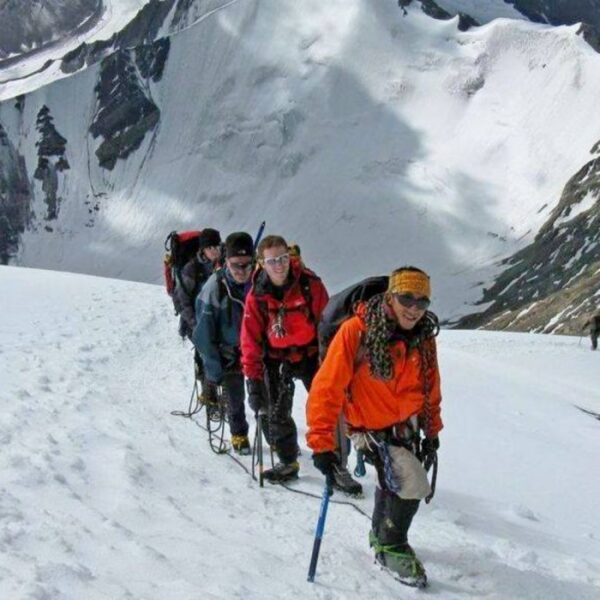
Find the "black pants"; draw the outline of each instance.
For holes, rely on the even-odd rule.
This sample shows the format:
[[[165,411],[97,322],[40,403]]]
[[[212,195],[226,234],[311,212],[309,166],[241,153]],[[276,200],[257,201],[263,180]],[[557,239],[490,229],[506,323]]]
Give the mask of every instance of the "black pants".
[[[590,335],[591,335],[592,350],[596,350],[598,345],[598,340],[599,332],[595,331],[591,331]]]
[[[396,494],[380,487],[376,487],[375,494],[375,503],[372,518],[372,528],[380,544],[393,546],[406,544],[408,539],[408,531],[412,522],[413,518],[418,510],[420,501],[403,499]]]
[[[232,435],[247,435],[249,428],[245,413],[245,396],[244,377],[241,372],[226,372],[223,376],[222,382],[223,392],[226,395],[228,410],[230,431]]]
[[[275,450],[280,461],[287,463],[294,462],[297,458],[299,453],[297,428],[292,416],[293,398],[295,387],[294,379],[300,379],[308,392],[318,366],[318,356],[316,354],[294,363],[270,359],[266,363],[266,373],[265,380],[268,392],[268,412],[261,417],[261,425],[267,441]]]

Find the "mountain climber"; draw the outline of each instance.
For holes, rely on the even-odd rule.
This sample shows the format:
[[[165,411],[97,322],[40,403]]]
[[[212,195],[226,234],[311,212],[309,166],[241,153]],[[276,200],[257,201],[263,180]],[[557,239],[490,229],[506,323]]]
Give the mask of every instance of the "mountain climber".
[[[287,242],[281,236],[269,235],[262,240],[257,249],[259,267],[253,278],[253,286],[247,297],[241,335],[242,363],[248,383],[249,405],[262,421],[262,429],[269,444],[273,446],[280,461],[271,469],[266,470],[263,475],[268,481],[277,482],[296,478],[299,470],[298,458],[297,428],[292,416],[294,379],[300,379],[308,390],[318,364],[318,349],[316,331],[316,323],[328,299],[328,294],[321,280],[311,271],[302,268],[297,260],[290,258]]]
[[[221,254],[221,239],[219,231],[210,228],[206,228],[201,231],[198,241],[198,252],[183,267],[180,274],[178,284],[175,288],[173,296],[173,301],[176,311],[180,315],[179,328],[180,337],[191,339],[196,323],[195,301],[203,286],[211,274],[220,266]],[[205,385],[202,361],[196,350],[194,356],[196,378],[201,384],[203,401],[215,404],[214,388]]]
[[[591,341],[591,349],[596,351],[598,344],[598,338],[600,335],[600,312],[598,312],[587,321],[584,325],[585,328],[589,326],[589,330]]]
[[[269,445],[273,445],[279,459],[274,467],[263,472],[264,478],[275,483],[297,478],[299,469],[298,456],[297,428],[292,416],[292,405],[295,386],[294,379],[300,379],[308,392],[318,367],[317,323],[329,297],[325,286],[316,274],[302,265],[299,259],[290,257],[288,244],[283,237],[271,235],[264,238],[258,246],[257,253],[260,267],[253,278],[253,286],[247,297],[241,336],[243,370],[248,380],[249,405],[262,421],[262,427]],[[343,470],[338,475],[338,479],[351,479],[347,471]]]
[[[220,248],[221,240],[220,234],[216,229],[207,228],[201,231],[198,241],[199,247],[197,254],[190,259],[183,267],[180,274],[180,280],[174,291],[174,301],[177,312],[180,316],[179,332],[182,338],[191,338],[196,322],[195,301],[204,284],[215,269],[219,267],[221,256]]]
[[[431,297],[430,278],[422,270],[409,266],[395,270],[390,276],[387,291],[376,295],[358,307],[355,314],[343,323],[332,340],[323,363],[314,379],[307,402],[307,442],[313,453],[314,465],[329,479],[339,460],[335,451],[335,431],[339,413],[343,412],[354,444],[376,468],[378,477],[370,538],[377,562],[405,584],[417,586],[426,586],[426,571],[408,542],[408,531],[421,499],[429,497],[432,491],[425,470],[437,459],[438,435],[443,426],[440,415],[441,392],[435,340],[439,328],[436,316],[427,310]],[[426,436],[421,443],[420,429]]]
[[[209,396],[215,395],[215,386],[222,386],[223,392],[227,400],[231,441],[234,451],[240,454],[249,454],[248,425],[245,414],[245,401],[244,378],[241,366],[240,335],[245,299],[250,287],[250,281],[254,262],[254,249],[252,237],[247,232],[234,232],[225,239],[225,266],[211,275],[202,290],[196,301],[197,324],[193,333],[193,342],[204,366],[205,385],[213,389]]]

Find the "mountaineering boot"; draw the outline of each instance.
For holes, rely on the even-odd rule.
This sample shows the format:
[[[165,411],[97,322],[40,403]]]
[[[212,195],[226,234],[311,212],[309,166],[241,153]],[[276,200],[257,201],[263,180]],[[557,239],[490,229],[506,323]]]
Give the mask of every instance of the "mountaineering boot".
[[[207,414],[211,420],[220,420],[220,411],[221,409],[216,386],[207,382],[203,382],[202,385],[201,402],[206,408]]]
[[[423,565],[417,557],[413,549],[408,543],[393,545],[382,545],[378,540],[372,529],[369,534],[369,545],[375,549],[375,560],[383,569],[391,574],[396,580],[405,585],[424,589],[427,585],[427,576]]]
[[[248,455],[251,453],[251,449],[248,437],[247,435],[232,435],[231,440],[231,444],[235,452],[240,455]]]
[[[333,488],[339,490],[346,494],[357,497],[362,496],[363,489],[361,484],[352,478],[347,468],[337,465],[333,467]]]
[[[290,463],[278,462],[273,468],[265,470],[262,477],[272,483],[282,483],[288,481],[298,479],[299,463],[295,461]]]

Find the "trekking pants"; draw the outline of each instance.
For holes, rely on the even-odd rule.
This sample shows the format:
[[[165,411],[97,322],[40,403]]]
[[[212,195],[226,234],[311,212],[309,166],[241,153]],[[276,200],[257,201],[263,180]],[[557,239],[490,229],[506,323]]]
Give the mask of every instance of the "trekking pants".
[[[243,435],[247,436],[249,428],[245,413],[245,394],[244,377],[242,372],[225,372],[223,376],[222,383],[223,392],[227,399],[229,422],[230,431],[232,435]]]
[[[590,334],[591,338],[592,348],[592,350],[596,350],[598,345],[598,340],[599,332],[594,330],[592,330]]]
[[[266,384],[268,392],[268,409],[267,414],[262,416],[261,426],[267,441],[274,449],[280,461],[286,463],[294,462],[297,458],[299,452],[297,428],[292,416],[293,398],[295,387],[294,379],[300,379],[308,392],[318,367],[318,356],[316,355],[291,364],[287,361],[270,359],[266,364]]]
[[[420,501],[428,496],[431,491],[426,472],[421,463],[411,451],[402,446],[391,444],[386,444],[391,464],[391,474],[393,482],[399,489],[395,491],[391,491],[387,482],[383,464],[379,456],[374,457],[374,463],[378,473],[379,485],[376,489],[374,506],[372,518],[372,529],[381,545],[401,545],[408,542],[408,531],[414,517],[418,510]],[[355,433],[352,437],[357,449],[365,450],[365,440],[363,433]]]

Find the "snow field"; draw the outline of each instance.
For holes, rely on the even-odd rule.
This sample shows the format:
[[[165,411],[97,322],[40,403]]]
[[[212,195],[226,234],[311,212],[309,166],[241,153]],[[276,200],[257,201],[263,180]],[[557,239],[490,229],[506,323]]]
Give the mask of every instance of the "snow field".
[[[415,592],[400,586],[373,564],[367,541],[369,520],[350,506],[331,504],[315,584],[307,584],[306,575],[320,501],[268,485],[263,491],[233,460],[210,452],[206,433],[189,421],[169,416],[172,409],[186,409],[192,385],[192,350],[178,340],[168,297],[159,286],[2,266],[0,328],[0,596],[4,598],[142,598],[147,599],[232,598],[412,598]],[[432,593],[444,598],[596,598],[600,587],[600,553],[596,498],[600,488],[595,474],[600,423],[572,407],[575,403],[600,413],[598,356],[575,338],[481,332],[443,331],[439,342],[444,398],[438,491],[431,505],[422,507],[413,524],[411,541],[428,567]],[[295,413],[301,434],[301,477],[294,487],[320,496],[323,478],[312,466],[304,441],[304,392],[296,392]],[[373,496],[373,474],[369,467],[364,499],[351,501],[369,515]],[[348,500],[339,493],[332,500]],[[250,468],[250,458],[240,459]]]

